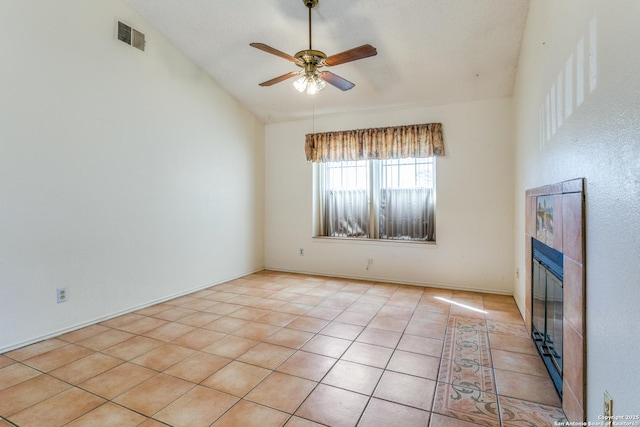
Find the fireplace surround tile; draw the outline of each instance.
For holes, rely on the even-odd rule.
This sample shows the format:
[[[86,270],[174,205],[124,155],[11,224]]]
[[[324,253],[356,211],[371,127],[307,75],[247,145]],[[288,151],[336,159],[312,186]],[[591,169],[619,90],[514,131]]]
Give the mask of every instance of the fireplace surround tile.
[[[552,240],[549,245],[554,249],[563,252],[563,199],[564,195],[553,195],[553,204],[554,208],[553,217],[553,227],[554,231]]]
[[[564,355],[565,361],[571,361],[571,363],[565,362],[564,367],[563,385],[569,385],[578,401],[583,401],[583,390],[584,386],[583,369],[583,350],[584,346],[583,338],[574,328],[569,321],[563,322]]]
[[[578,401],[573,392],[570,386],[567,386],[563,394],[563,406],[562,408],[568,420],[576,422],[585,418],[583,406],[581,404],[582,400]]]
[[[537,207],[536,203],[537,197],[535,196],[529,196],[528,199],[530,202],[530,206],[527,212],[529,216],[527,221],[526,221],[529,225],[530,231],[528,234],[532,236],[535,235],[536,229],[536,217]]]
[[[531,197],[527,196],[526,198],[525,196],[525,210],[526,214],[525,227],[525,233],[529,235],[532,235],[534,231],[535,224],[532,224],[530,212],[532,211],[533,197]]]
[[[563,194],[563,183],[555,183],[557,184],[552,184],[547,186],[547,190],[546,194],[552,195]]]
[[[562,182],[562,192],[565,193],[578,193],[583,192],[584,180],[582,179],[573,179],[575,180],[570,180]]]
[[[564,315],[567,320],[573,324],[576,330],[583,331],[584,303],[584,281],[583,266],[565,256],[563,265],[564,279],[564,293],[566,300],[574,303],[564,305]]]
[[[571,258],[580,264],[583,260],[583,233],[582,210],[582,193],[572,193],[563,195],[563,221],[565,224],[563,228],[563,252],[565,256]]]
[[[531,309],[532,305],[532,291],[531,293],[532,285],[532,248],[531,243],[532,235],[526,235],[524,240],[528,243],[525,246],[525,269],[525,317],[525,325],[531,337],[532,317]],[[533,215],[535,219],[535,213]]]

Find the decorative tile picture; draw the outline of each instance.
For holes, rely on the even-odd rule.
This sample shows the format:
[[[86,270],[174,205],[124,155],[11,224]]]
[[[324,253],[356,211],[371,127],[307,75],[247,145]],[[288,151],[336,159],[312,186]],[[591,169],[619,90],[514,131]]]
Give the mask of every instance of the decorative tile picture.
[[[553,196],[538,196],[536,202],[537,206],[536,211],[536,239],[552,247],[553,241]]]

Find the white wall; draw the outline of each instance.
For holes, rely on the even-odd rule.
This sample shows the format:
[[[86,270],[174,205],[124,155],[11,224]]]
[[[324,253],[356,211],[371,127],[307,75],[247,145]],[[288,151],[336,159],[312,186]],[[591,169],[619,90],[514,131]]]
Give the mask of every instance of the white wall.
[[[640,181],[640,53],[638,46],[640,40],[640,2],[633,0],[608,1],[604,0],[532,0],[521,54],[514,100],[517,131],[515,200],[515,263],[524,271],[524,195],[525,189],[586,176],[586,278],[587,403],[588,421],[597,421],[603,410],[603,391],[607,389],[614,398],[614,415],[640,415],[640,371],[637,367],[640,327]],[[515,296],[521,307],[524,303],[524,278],[515,284]]]
[[[271,124],[266,126],[265,156],[266,160],[265,265],[271,269],[426,285],[432,285],[511,294],[513,286],[512,223],[513,219],[512,118],[510,98],[424,108],[315,118],[315,132],[435,122],[443,122],[446,156],[437,159],[437,205],[436,216],[437,244],[421,244],[313,239],[312,206],[312,164],[306,162],[304,151],[305,134],[313,131],[312,121],[305,121]],[[366,271],[367,258],[374,258],[373,266]],[[299,256],[298,248],[304,248],[305,256]]]
[[[264,127],[121,0],[80,1],[3,0],[0,6],[0,244],[0,352],[36,339],[165,298],[263,268]],[[147,34],[147,51],[143,53],[115,39],[115,19],[120,19]],[[68,302],[56,304],[55,289],[68,287]]]

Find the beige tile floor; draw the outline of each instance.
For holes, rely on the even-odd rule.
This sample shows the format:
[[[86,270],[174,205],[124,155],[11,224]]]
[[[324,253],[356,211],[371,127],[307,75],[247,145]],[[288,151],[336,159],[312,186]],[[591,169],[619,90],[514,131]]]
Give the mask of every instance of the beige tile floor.
[[[317,426],[421,426],[450,427],[497,426],[549,426],[564,419],[560,401],[528,335],[512,298],[506,296],[405,286],[263,271],[0,355],[0,427],[97,426],[177,426],[306,427]]]

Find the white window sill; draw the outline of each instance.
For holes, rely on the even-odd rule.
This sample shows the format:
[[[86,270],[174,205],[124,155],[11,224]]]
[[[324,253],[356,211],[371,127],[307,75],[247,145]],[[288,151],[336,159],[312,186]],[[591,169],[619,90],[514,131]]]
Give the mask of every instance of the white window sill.
[[[379,239],[344,237],[313,236],[313,240],[322,243],[329,243],[369,245],[387,245],[405,247],[408,245],[425,246],[429,246],[433,247],[437,246],[437,241],[398,240],[394,239]]]

